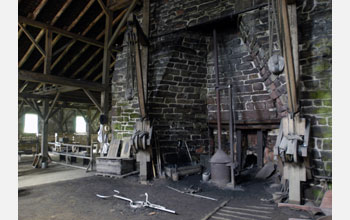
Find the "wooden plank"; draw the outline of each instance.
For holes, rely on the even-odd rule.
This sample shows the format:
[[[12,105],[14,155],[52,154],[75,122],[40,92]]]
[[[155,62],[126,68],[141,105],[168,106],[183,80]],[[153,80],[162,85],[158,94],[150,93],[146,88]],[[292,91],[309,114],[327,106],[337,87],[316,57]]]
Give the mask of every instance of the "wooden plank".
[[[121,140],[116,138],[112,140],[110,144],[110,147],[107,154],[107,158],[116,158],[117,156],[117,155],[121,141]]]
[[[43,29],[50,29],[51,31],[69,38],[71,38],[94,46],[103,48],[104,47],[103,43],[100,42],[96,40],[82,36],[81,35],[70,32],[63,29],[58,28],[51,25],[29,19],[22,16],[19,16],[18,19],[19,22],[25,23],[29,25]]]
[[[38,43],[38,42],[35,41],[35,40],[29,32],[25,28],[21,23],[18,23],[18,24],[23,31],[30,40],[39,51],[43,56],[45,56],[45,52]]]
[[[85,89],[82,90],[85,92],[85,93],[94,104],[98,110],[102,113],[103,111],[101,107],[98,103],[94,96],[93,96],[91,92]]]
[[[137,0],[133,0],[127,11],[120,22],[117,28],[110,39],[108,44],[108,48],[111,48],[112,45],[116,39],[122,27],[125,25],[126,21],[126,20],[129,16],[129,15],[134,8],[135,8]]]
[[[286,79],[288,98],[289,110],[292,114],[293,113],[297,112],[298,108],[297,97],[296,89],[295,76],[295,71],[294,69],[293,58],[291,40],[290,28],[288,16],[287,5],[287,0],[282,0],[281,3],[281,11],[283,27],[284,35],[283,34],[284,40],[283,38],[284,48],[284,55],[286,62],[286,69],[285,71],[286,75]]]
[[[130,143],[130,138],[124,138],[122,142],[122,147],[121,151],[120,158],[129,158],[130,156],[130,152],[131,148]]]
[[[43,74],[38,73],[25,70],[19,70],[18,75],[18,79],[21,80],[25,80],[33,82],[39,82],[59,85],[68,86],[87,89],[93,91],[104,91],[106,88],[102,85],[98,83],[89,82],[89,81],[78,80],[62,77],[51,75],[52,76],[47,76]]]

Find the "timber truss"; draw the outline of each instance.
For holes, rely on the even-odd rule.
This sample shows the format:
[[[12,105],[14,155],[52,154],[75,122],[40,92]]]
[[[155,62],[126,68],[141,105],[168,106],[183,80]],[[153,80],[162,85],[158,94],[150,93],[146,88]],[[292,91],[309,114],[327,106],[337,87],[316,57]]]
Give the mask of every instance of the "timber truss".
[[[46,121],[56,113],[60,107],[70,108],[75,107],[79,109],[97,109],[100,113],[107,114],[110,103],[110,80],[116,60],[116,43],[122,41],[122,36],[126,29],[126,22],[129,15],[142,2],[138,0],[83,0],[79,1],[67,0],[57,0],[53,1],[43,0],[20,0],[18,4],[18,34],[19,46],[18,77],[19,83],[18,94],[20,110],[24,105],[29,106],[37,112],[40,118]]]

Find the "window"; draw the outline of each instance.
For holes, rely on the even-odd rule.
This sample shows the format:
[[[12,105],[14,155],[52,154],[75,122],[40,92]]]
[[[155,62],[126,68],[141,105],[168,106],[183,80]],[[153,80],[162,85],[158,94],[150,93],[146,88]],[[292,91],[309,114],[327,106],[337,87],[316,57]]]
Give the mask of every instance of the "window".
[[[77,116],[76,119],[76,132],[79,133],[85,133],[86,131],[86,123],[83,117],[81,116]]]
[[[38,115],[34,114],[25,114],[24,132],[25,133],[33,133],[37,134],[38,132]]]

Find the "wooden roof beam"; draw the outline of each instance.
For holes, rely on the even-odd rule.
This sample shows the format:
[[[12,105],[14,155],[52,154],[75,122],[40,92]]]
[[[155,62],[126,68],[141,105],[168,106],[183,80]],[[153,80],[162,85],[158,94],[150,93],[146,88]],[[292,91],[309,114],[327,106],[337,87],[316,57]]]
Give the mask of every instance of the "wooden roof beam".
[[[105,5],[102,0],[97,0],[101,7],[103,11],[106,15],[106,16],[110,16],[111,12]]]
[[[108,43],[108,48],[111,48],[112,44],[113,44],[122,28],[124,26],[129,15],[135,7],[136,5],[137,0],[133,0],[131,4],[127,10],[127,11],[120,22],[117,28],[113,34],[111,38]]]
[[[107,89],[105,87],[98,83],[93,83],[93,82],[77,80],[68,78],[51,75],[47,75],[39,73],[29,71],[25,70],[19,70],[18,75],[18,79],[21,80],[27,80],[27,81],[43,83],[61,85],[65,86],[69,86],[78,88],[87,89],[93,91],[97,91],[102,92],[100,91],[104,91]]]
[[[19,22],[25,23],[32,26],[43,29],[47,29],[51,30],[51,31],[66,37],[74,39],[94,46],[103,48],[103,43],[99,42],[99,41],[82,36],[81,35],[70,32],[63,29],[58,28],[51,25],[29,19],[22,16],[19,16],[18,19]]]
[[[113,21],[112,24],[115,25],[122,17],[126,12],[128,10],[126,9],[120,13]],[[93,73],[96,69],[102,62],[101,60],[96,66],[91,69],[90,70],[84,77],[84,79],[85,79]],[[98,40],[104,36],[104,29],[96,38],[96,40]],[[79,53],[71,60],[77,60],[81,55],[81,53]],[[77,71],[70,77],[72,78],[76,76],[78,71]],[[86,50],[89,46],[90,45],[86,45],[82,50]],[[74,62],[70,62],[68,65],[70,66]],[[64,72],[63,70],[61,74],[60,72],[60,75],[65,73]],[[87,32],[84,31],[83,34]],[[100,13],[103,14],[103,12]],[[95,54],[91,55],[94,56],[94,55]],[[89,59],[90,60],[91,56]],[[114,58],[115,60],[115,57]]]
[[[72,1],[73,0],[67,0],[67,1],[57,13],[53,19],[50,23],[50,25],[54,25],[58,19],[67,8]],[[18,65],[18,69],[19,67],[20,69],[27,60],[31,54],[34,49],[34,45],[32,44],[29,48],[24,56],[23,56]],[[45,31],[43,30],[42,29],[36,37],[35,40],[37,42],[39,42],[44,35]],[[31,19],[26,18],[26,19],[31,20]],[[20,22],[20,20],[17,21]]]
[[[45,52],[38,43],[38,42],[35,41],[35,40],[29,32],[25,28],[22,24],[18,23],[18,24],[23,31],[30,40],[43,56],[45,56]]]
[[[32,13],[30,13],[27,17],[32,19],[35,20],[38,15],[44,6],[45,6],[48,1],[49,0],[42,0]],[[18,40],[20,37],[23,32],[23,31],[21,28],[18,33]],[[25,28],[25,25],[24,26]]]
[[[71,31],[79,21],[83,15],[84,15],[94,2],[96,0],[90,0],[86,6],[84,8],[68,27],[67,30],[67,31]],[[32,69],[32,71],[36,71],[42,63],[44,60],[42,56],[37,62]],[[61,35],[57,35],[52,42],[53,48],[62,36]],[[55,61],[53,65],[54,67],[58,61],[57,61]],[[69,44],[72,46],[74,45]],[[69,42],[72,43],[72,42],[73,41]],[[66,46],[65,50],[67,48]],[[57,59],[59,59],[58,57]],[[84,37],[84,34],[83,35]]]
[[[130,5],[130,0],[120,0],[116,1],[110,5],[109,6],[109,10],[114,11],[115,11],[125,8]]]

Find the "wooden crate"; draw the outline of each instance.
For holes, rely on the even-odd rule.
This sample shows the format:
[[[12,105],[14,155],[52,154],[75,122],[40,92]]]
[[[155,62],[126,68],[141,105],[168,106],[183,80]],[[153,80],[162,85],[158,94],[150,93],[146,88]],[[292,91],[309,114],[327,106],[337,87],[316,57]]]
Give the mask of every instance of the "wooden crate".
[[[99,157],[97,158],[96,159],[96,172],[108,174],[117,175],[123,175],[123,174],[131,172],[135,170],[135,161],[134,159],[124,158],[113,158]]]

